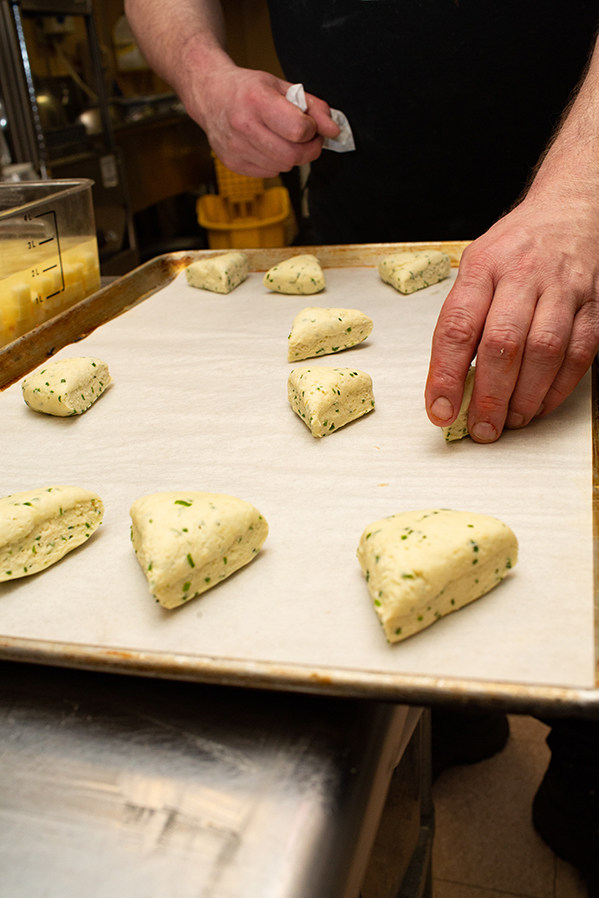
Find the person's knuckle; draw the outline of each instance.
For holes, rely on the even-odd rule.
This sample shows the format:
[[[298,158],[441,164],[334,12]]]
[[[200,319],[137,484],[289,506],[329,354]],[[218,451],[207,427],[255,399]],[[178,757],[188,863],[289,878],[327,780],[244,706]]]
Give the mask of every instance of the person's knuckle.
[[[459,377],[455,365],[437,365],[434,373],[434,377],[431,377],[429,385],[433,392],[440,390],[445,394],[458,392],[462,386],[462,382]]]
[[[545,329],[537,333],[530,335],[527,342],[526,351],[534,360],[538,360],[542,362],[555,363],[559,362],[565,353],[567,343],[563,336],[548,329]]]
[[[251,129],[251,117],[245,109],[239,109],[232,112],[230,118],[230,124],[233,131],[239,134],[248,134]]]
[[[555,408],[562,404],[568,397],[570,395],[571,389],[568,387],[559,384],[557,385],[552,385],[551,389],[546,396],[544,402],[545,409],[548,406]],[[542,417],[544,417],[547,412],[545,411]]]
[[[505,274],[505,256],[495,244],[490,244],[480,239],[466,246],[462,254],[459,270],[459,277],[463,283],[476,288],[480,287],[481,283],[493,283],[497,276]]]
[[[491,420],[495,419],[497,415],[505,412],[506,399],[504,397],[490,393],[485,393],[477,398],[476,404],[477,418],[484,420],[488,419]]]
[[[509,416],[519,416],[522,420],[522,424],[519,423],[518,426],[523,426],[530,421],[539,405],[539,401],[531,394],[527,392],[520,395],[516,398],[512,398],[509,403],[508,412]]]
[[[506,363],[514,361],[522,351],[523,341],[521,333],[515,328],[507,326],[490,329],[483,337],[481,341],[480,350],[486,355],[494,359],[500,360]]]
[[[524,252],[515,256],[511,261],[509,274],[512,281],[517,285],[526,285],[539,280],[539,275],[542,270],[539,265],[539,261],[532,252]]]
[[[246,80],[243,89],[243,105],[246,108],[261,105],[268,96],[268,88],[265,84],[262,79],[251,78]]]
[[[300,143],[305,141],[307,137],[312,136],[314,132],[314,126],[307,117],[299,118],[294,116],[293,119],[286,124],[285,135],[288,140],[294,143]]]
[[[568,347],[567,352],[568,362],[570,367],[576,370],[586,370],[592,362],[597,350],[596,339],[592,340],[581,337],[577,339],[573,339]]]
[[[440,329],[438,334],[442,342],[451,345],[467,346],[475,342],[477,332],[473,318],[467,309],[457,308],[446,312],[443,316]]]
[[[482,257],[481,251],[478,248],[475,243],[469,243],[463,250],[461,256],[460,265],[476,265]]]

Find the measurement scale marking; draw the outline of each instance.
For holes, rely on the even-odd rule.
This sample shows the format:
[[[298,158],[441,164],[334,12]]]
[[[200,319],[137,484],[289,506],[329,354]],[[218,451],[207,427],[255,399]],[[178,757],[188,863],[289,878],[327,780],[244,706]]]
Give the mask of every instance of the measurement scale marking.
[[[61,290],[55,292],[52,296],[56,295],[60,292],[64,292],[65,288],[65,283],[60,242],[57,219],[55,210],[49,210],[48,212],[44,212],[37,215],[34,217],[39,218],[48,215],[52,216],[54,224],[55,237],[57,244],[58,256],[60,267],[61,279],[62,285]],[[53,240],[54,238],[48,238],[49,240]]]

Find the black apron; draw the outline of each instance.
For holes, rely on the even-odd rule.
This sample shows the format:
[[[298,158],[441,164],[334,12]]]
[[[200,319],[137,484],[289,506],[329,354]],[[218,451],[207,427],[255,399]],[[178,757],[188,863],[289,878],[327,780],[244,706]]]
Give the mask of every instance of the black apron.
[[[517,200],[579,80],[594,43],[599,4],[582,0],[268,0],[275,43],[285,76],[347,114],[356,140],[356,151],[343,154],[325,151],[312,166],[309,187],[311,218],[319,243],[470,239],[482,233]]]

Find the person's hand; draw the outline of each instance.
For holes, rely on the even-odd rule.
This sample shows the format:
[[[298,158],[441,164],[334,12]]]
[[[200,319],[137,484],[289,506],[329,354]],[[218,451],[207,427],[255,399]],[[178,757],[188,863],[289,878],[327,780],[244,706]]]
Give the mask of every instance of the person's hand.
[[[240,68],[232,64],[220,67],[206,76],[196,90],[192,88],[183,99],[188,114],[197,121],[206,132],[209,143],[219,159],[230,169],[240,174],[262,178],[273,177],[296,166],[311,162],[320,155],[324,137],[336,138],[340,130],[331,117],[329,106],[323,101],[307,93],[308,112],[304,113],[284,97],[291,84],[265,72]]]
[[[496,440],[504,427],[518,428],[553,411],[572,391],[591,364],[599,346],[599,214],[596,197],[570,196],[565,190],[559,195],[534,192],[464,251],[456,281],[442,308],[433,337],[430,367],[425,392],[427,415],[436,426],[451,425],[459,410],[468,366],[476,354],[476,378],[468,419],[469,432],[475,441],[484,443]]]

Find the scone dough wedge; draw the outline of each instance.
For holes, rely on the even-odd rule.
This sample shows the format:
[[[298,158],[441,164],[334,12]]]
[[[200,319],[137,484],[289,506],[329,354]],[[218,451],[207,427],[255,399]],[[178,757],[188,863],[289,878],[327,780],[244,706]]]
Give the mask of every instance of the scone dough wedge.
[[[432,285],[448,277],[451,271],[451,261],[448,255],[440,251],[434,250],[393,253],[380,260],[378,268],[381,279],[403,294],[410,294],[424,288]]]
[[[358,558],[367,581],[369,592],[388,642],[393,643],[403,640],[429,626],[445,615],[457,610],[488,592],[501,581],[517,562],[518,544],[515,535],[507,525],[493,517],[468,512],[438,509],[399,513],[372,523],[363,531],[358,548]]]
[[[250,263],[247,255],[241,252],[229,252],[218,256],[199,260],[190,264],[185,270],[187,282],[194,287],[221,294],[228,294],[247,279],[250,269]]]
[[[50,415],[64,417],[82,414],[93,405],[112,382],[107,364],[98,358],[84,357],[80,358],[64,358],[47,363],[39,370],[26,377],[22,383],[22,393],[25,402],[32,410]]]
[[[164,492],[144,496],[134,502],[130,511],[132,521],[131,538],[138,561],[148,581],[152,594],[163,607],[172,609],[207,591],[248,563],[256,556],[268,534],[267,522],[256,508],[248,502],[229,495],[206,492]]]
[[[316,256],[309,254],[300,254],[292,257],[279,263],[266,272],[263,279],[264,286],[273,291],[283,294],[294,294],[307,295],[317,293],[324,289],[325,285],[324,273]]]
[[[298,361],[312,357],[339,352],[362,342],[371,334],[373,327],[373,320],[357,309],[308,307],[298,313],[293,322],[288,341],[288,361]]]
[[[462,401],[458,415],[453,423],[447,427],[443,427],[442,430],[446,442],[459,440],[469,435],[468,426],[468,414],[474,386],[475,366],[470,366],[467,374]]]
[[[314,366],[296,368],[290,374],[288,380],[288,399],[292,408],[310,430],[314,437],[319,438],[331,434],[346,424],[372,411],[375,406],[372,379],[366,372],[351,368],[338,368]]]
[[[16,493],[0,499],[0,582],[10,581],[42,571],[59,560],[70,551],[87,541],[101,523],[104,510],[103,502],[98,495],[83,488],[72,486],[52,486]]]

